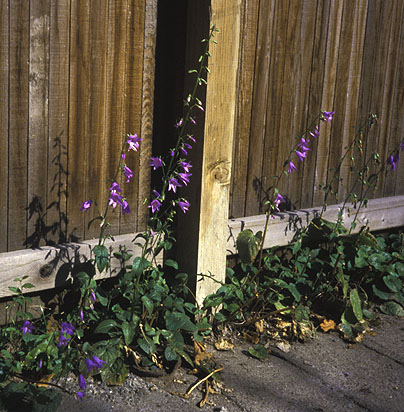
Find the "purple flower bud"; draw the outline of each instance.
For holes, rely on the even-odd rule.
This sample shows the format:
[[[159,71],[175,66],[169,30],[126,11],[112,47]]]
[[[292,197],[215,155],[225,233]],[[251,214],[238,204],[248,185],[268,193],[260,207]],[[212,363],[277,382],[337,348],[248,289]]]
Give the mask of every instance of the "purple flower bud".
[[[31,334],[33,331],[34,327],[31,323],[30,321],[26,320],[23,325],[20,329],[21,330],[23,335],[27,334],[25,333]]]
[[[81,321],[84,321],[84,314],[83,310],[80,310],[80,317]]]
[[[85,394],[83,391],[80,391],[76,392],[76,395],[78,399],[82,400],[84,398]]]
[[[91,290],[90,294],[91,298],[95,304],[96,300],[97,302],[96,296],[94,292],[94,291]]]
[[[130,180],[134,175],[133,171],[128,167],[126,166],[124,166],[124,174],[127,180],[126,179],[126,183],[130,182]]]
[[[91,201],[93,200],[88,200],[82,203],[81,204],[80,211],[87,211],[91,206],[93,202]]]
[[[112,192],[122,192],[122,190],[117,182],[113,182],[111,187],[108,189]]]
[[[81,389],[85,389],[87,385],[86,384],[85,378],[84,378],[82,374],[80,374],[78,379],[79,385]]]
[[[122,213],[125,214],[129,214],[130,212],[130,208],[128,203],[124,198],[122,201]]]
[[[296,149],[296,154],[299,160],[302,161],[303,161],[307,154],[307,152],[301,152],[297,150]]]
[[[297,168],[291,160],[289,163],[288,169],[288,173],[292,173],[293,171],[297,170]]]
[[[326,112],[326,111],[322,113],[323,117],[322,121],[323,120],[328,122],[331,121],[333,118],[334,113],[335,115],[335,111],[330,112]]]

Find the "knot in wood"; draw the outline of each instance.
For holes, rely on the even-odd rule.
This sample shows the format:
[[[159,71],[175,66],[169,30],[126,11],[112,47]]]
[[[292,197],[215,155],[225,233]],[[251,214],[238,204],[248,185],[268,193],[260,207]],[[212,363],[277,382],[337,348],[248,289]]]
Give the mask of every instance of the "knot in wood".
[[[230,161],[226,160],[222,160],[212,164],[209,168],[210,175],[212,176],[219,185],[226,185],[230,184],[230,169],[231,165]]]
[[[43,265],[40,269],[40,277],[43,278],[48,278],[52,273],[54,266],[52,263],[50,263]]]

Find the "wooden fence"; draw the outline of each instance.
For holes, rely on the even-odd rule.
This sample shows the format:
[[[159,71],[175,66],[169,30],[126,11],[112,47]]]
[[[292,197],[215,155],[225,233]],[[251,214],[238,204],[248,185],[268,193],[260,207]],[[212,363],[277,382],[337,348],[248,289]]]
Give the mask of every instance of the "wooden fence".
[[[243,4],[238,88],[236,130],[231,189],[230,214],[234,218],[263,214],[262,202],[264,194],[257,188],[262,184],[265,189],[273,183],[272,176],[278,174],[296,139],[322,110],[336,111],[331,125],[321,125],[321,135],[304,162],[290,178],[281,181],[279,187],[281,193],[287,195],[295,209],[322,205],[323,193],[318,186],[326,181],[328,171],[335,166],[360,125],[372,113],[376,113],[380,119],[364,143],[365,155],[378,150],[382,162],[404,136],[404,0],[245,0]],[[369,194],[375,198],[404,194],[404,167],[395,173],[382,177],[376,191]],[[341,171],[336,203],[342,201],[353,179],[349,167],[345,166]]]
[[[220,29],[209,63],[211,72],[208,78],[205,116],[194,155],[193,182],[181,194],[191,201],[191,211],[179,217],[177,255],[182,270],[189,273],[211,273],[218,280],[224,280],[227,253],[234,253],[232,238],[243,226],[259,230],[262,225],[262,194],[257,189],[257,183],[269,186],[295,140],[321,110],[336,110],[332,123],[321,123],[320,134],[309,155],[290,179],[282,181],[279,188],[295,208],[309,208],[321,205],[323,193],[319,188],[330,169],[335,166],[357,127],[373,111],[381,118],[364,145],[366,155],[377,149],[382,160],[404,135],[404,23],[404,1],[358,0],[199,0],[187,3],[187,30],[179,30],[180,36],[186,31],[186,52],[181,61],[193,69],[194,48],[211,21]],[[132,233],[144,228],[148,209],[142,202],[150,190],[148,160],[151,150],[156,0],[62,1],[2,1],[0,26],[0,85],[4,91],[0,108],[1,125],[9,125],[0,131],[6,150],[1,152],[0,181],[8,195],[0,198],[0,251],[18,249],[35,227],[26,209],[35,195],[48,209],[44,225],[69,220],[64,233],[88,239],[97,233],[86,229],[86,224],[95,212],[79,213],[79,204],[90,197],[102,203],[111,177],[116,167],[122,138],[127,133],[139,132],[143,139],[140,155],[129,160],[138,180],[125,190],[133,212],[130,217],[115,215],[112,220],[112,233]],[[394,196],[385,208],[383,200],[375,200],[362,218],[373,224],[384,221],[383,228],[404,225],[403,188],[404,167],[383,177],[371,198]],[[342,200],[351,179],[349,166],[341,169],[337,203]],[[195,285],[198,301],[215,289],[217,284],[206,280]],[[289,238],[281,236],[288,222],[284,215],[272,223],[279,233],[270,241],[287,242]],[[0,262],[7,263],[8,279],[18,255],[0,255]],[[39,258],[27,270],[36,279],[43,267]],[[57,284],[57,274],[51,274],[41,288]],[[177,0],[172,7],[184,7],[184,1]],[[184,70],[176,70],[182,81]],[[166,121],[172,126],[176,119],[171,118]],[[165,99],[159,108],[168,107]],[[53,189],[55,175],[58,189]]]
[[[95,208],[84,215],[79,209],[82,202],[87,199],[97,200],[101,211],[105,207],[106,193],[117,168],[122,143],[126,133],[138,133],[143,139],[140,154],[127,156],[127,165],[135,171],[134,183],[125,186],[125,194],[131,206],[132,213],[124,216],[117,213],[110,217],[112,234],[127,233],[142,229],[145,225],[148,211],[142,200],[148,195],[150,181],[148,162],[151,150],[154,74],[154,53],[156,26],[157,0],[0,0],[0,143],[0,185],[2,189],[0,200],[0,252],[22,249],[24,245],[35,246],[74,239],[90,239],[98,233],[98,227],[87,229],[87,222],[96,216]]]

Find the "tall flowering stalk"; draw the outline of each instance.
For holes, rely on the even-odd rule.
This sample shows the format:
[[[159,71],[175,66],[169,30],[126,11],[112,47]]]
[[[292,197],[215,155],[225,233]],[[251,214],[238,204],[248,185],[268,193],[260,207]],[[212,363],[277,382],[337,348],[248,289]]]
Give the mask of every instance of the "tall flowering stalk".
[[[266,201],[265,204],[267,206],[265,223],[263,236],[260,242],[259,259],[258,267],[261,268],[264,242],[267,234],[269,221],[272,216],[280,210],[279,205],[285,202],[284,198],[279,192],[278,187],[281,178],[297,171],[299,163],[303,162],[307,157],[311,150],[310,145],[312,141],[318,139],[320,136],[319,121],[328,122],[332,120],[335,113],[334,111],[323,111],[318,118],[314,120],[309,128],[301,135],[297,137],[297,142],[290,151],[288,156],[284,162],[281,173],[277,176],[273,186],[272,187],[272,199]]]

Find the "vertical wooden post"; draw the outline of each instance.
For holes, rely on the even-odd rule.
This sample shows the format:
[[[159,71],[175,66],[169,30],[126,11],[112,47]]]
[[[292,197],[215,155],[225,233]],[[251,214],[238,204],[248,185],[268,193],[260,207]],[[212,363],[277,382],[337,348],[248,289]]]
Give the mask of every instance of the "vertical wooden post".
[[[236,86],[239,52],[241,0],[211,0],[211,22],[220,30],[215,36],[217,44],[211,46],[210,51],[209,65],[210,71],[206,93],[205,125],[203,147],[201,180],[199,197],[200,203],[197,233],[191,233],[187,236],[197,236],[197,242],[190,242],[187,246],[189,256],[196,259],[196,273],[209,274],[219,281],[225,281],[226,259],[226,251],[228,228],[229,195],[233,144],[235,124],[236,94]],[[202,302],[205,296],[217,290],[218,284],[211,279],[198,277],[196,285],[196,296],[198,303]]]

